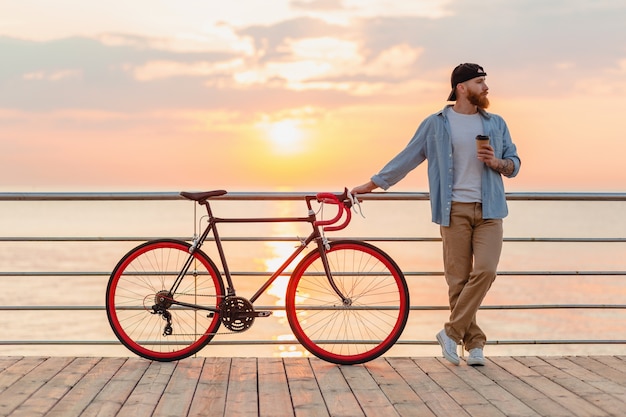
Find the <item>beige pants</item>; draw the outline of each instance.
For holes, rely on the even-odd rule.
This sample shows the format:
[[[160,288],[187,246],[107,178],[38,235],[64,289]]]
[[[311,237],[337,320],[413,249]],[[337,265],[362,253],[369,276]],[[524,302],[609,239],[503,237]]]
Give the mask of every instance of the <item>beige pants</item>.
[[[502,248],[503,233],[502,219],[482,219],[482,205],[478,203],[463,203],[453,202],[452,206],[450,227],[440,227],[443,244],[444,270],[449,289],[450,319],[445,325],[446,334],[458,343],[463,343],[466,350],[484,347],[487,338],[476,322],[476,314],[484,298],[496,277],[496,272]]]

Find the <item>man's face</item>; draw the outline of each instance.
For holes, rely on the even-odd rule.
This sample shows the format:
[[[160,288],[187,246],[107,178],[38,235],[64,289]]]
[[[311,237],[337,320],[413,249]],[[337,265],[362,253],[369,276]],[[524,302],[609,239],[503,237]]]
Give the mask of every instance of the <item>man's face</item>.
[[[468,101],[472,104],[477,106],[483,109],[487,109],[489,106],[489,101],[487,97],[488,91],[488,87],[485,81],[485,77],[477,77],[470,80],[465,83],[467,94]]]

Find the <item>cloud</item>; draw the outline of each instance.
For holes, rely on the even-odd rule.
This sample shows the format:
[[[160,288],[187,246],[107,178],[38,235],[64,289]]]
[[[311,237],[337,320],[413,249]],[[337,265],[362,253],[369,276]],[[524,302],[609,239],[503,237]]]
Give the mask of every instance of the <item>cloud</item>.
[[[154,108],[157,103],[167,108],[166,97],[174,107],[183,106],[188,97],[190,106],[198,106],[203,98],[198,94],[204,90],[205,77],[219,76],[221,70],[239,56],[235,53],[214,51],[190,52],[171,51],[155,45],[155,39],[117,35],[118,42],[112,45],[96,39],[77,37],[48,41],[27,41],[0,37],[0,53],[6,60],[0,71],[0,84],[4,93],[0,96],[0,107],[30,110],[46,110],[70,108],[137,110]],[[146,84],[147,79],[156,81]],[[169,67],[158,63],[169,63]]]
[[[463,61],[476,61],[486,68],[494,106],[506,111],[508,124],[522,137],[541,138],[542,153],[552,168],[553,157],[543,138],[551,138],[551,148],[572,153],[566,160],[575,160],[576,136],[584,139],[619,115],[626,89],[626,5],[623,1],[543,0],[485,0],[479,4],[463,1],[292,0],[276,1],[271,9],[258,0],[216,5],[210,2],[149,2],[156,9],[149,19],[121,16],[130,13],[146,0],[137,0],[122,7],[102,6],[106,19],[71,25],[78,17],[56,10],[44,20],[57,22],[52,37],[40,34],[32,22],[18,34],[2,25],[0,80],[0,137],[5,151],[0,157],[7,184],[52,184],[75,181],[87,184],[131,184],[229,178],[249,187],[251,183],[276,184],[282,177],[301,185],[320,181],[312,172],[326,173],[345,168],[345,155],[352,155],[355,149],[375,149],[354,170],[358,179],[404,144],[418,117],[440,106],[448,92],[450,68]],[[258,131],[263,121],[285,133],[297,126],[312,142],[310,159],[273,160],[267,141]],[[601,133],[609,148],[616,149],[622,141],[617,130]],[[564,178],[570,176],[579,164],[566,164],[557,173]],[[277,170],[271,179],[260,179],[269,164]],[[34,0],[15,6],[31,13]],[[528,152],[532,144],[520,142],[520,150]],[[617,174],[610,179],[624,182]],[[551,110],[549,124],[544,115]],[[386,140],[382,151],[380,137]]]
[[[140,66],[129,68],[132,73],[135,80],[146,82],[161,79],[188,77],[215,78],[222,74],[227,75],[234,69],[242,66],[242,59],[238,58],[230,61],[216,62],[216,63],[205,61],[190,63],[183,63],[175,61],[150,61]]]
[[[294,9],[320,11],[339,10],[343,10],[342,0],[293,0],[289,3]]]
[[[51,71],[53,72],[39,71],[30,73],[26,73],[22,76],[24,80],[39,80],[58,81],[66,79],[70,79],[75,78],[75,79],[82,78],[82,71],[78,70],[68,69],[67,70]]]
[[[461,61],[475,61],[482,64],[503,93],[509,96],[550,96],[591,91],[593,86],[580,86],[583,79],[602,86],[597,92],[607,92],[624,84],[623,61],[626,57],[626,32],[623,28],[626,6],[616,1],[550,1],[510,2],[492,0],[476,5],[461,1],[428,3],[442,11],[437,17],[424,17],[416,7],[401,17],[385,15],[372,17],[371,12],[381,3],[344,1],[299,0],[291,2],[291,7],[310,10],[324,9],[330,15],[358,10],[348,24],[312,14],[268,24],[240,25],[217,21],[204,26],[201,30],[189,30],[170,37],[148,36],[130,33],[107,33],[92,37],[71,37],[46,41],[32,41],[0,36],[0,54],[4,57],[0,71],[0,107],[28,110],[47,110],[69,108],[87,108],[111,111],[143,111],[157,108],[238,109],[245,111],[258,105],[274,108],[293,105],[335,106],[361,102],[365,97],[385,101],[386,97],[401,94],[433,96],[436,89],[446,89],[450,69]]]

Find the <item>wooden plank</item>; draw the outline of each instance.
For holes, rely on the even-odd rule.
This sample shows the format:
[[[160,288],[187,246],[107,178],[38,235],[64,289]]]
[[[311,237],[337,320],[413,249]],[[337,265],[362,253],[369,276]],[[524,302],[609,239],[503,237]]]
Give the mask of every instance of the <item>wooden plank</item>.
[[[312,368],[325,404],[331,416],[336,417],[360,417],[365,415],[350,387],[344,377],[338,365],[332,364],[319,359],[311,359],[310,364]]]
[[[23,417],[166,416],[184,417],[261,415],[274,417],[325,416],[464,416],[584,416],[624,415],[626,405],[626,356],[577,356],[573,357],[491,357],[485,367],[452,366],[438,358],[380,358],[364,365],[339,366],[314,358],[192,358],[176,363],[152,362],[137,358],[82,358],[0,357],[0,416]]]
[[[515,362],[512,358],[506,357],[490,357],[489,361],[487,366],[475,368],[480,372],[501,386],[522,402],[542,416],[559,417],[571,417],[571,412],[557,403],[546,395],[505,369],[509,363]]]
[[[583,381],[600,391],[614,397],[626,405],[626,384],[617,383],[614,381],[605,377],[604,373],[606,370],[604,365],[593,360],[587,357],[578,357],[556,358],[544,358],[546,361],[571,375],[578,380]]]
[[[189,412],[189,417],[224,416],[228,386],[228,382],[231,365],[231,358],[205,358],[195,394],[192,400]]]
[[[484,417],[488,416],[499,417],[505,417],[505,415],[486,399],[464,381],[455,375],[451,370],[458,368],[443,359],[433,359],[420,361],[418,364],[427,375],[435,382],[470,415]]]
[[[0,393],[1,393],[25,375],[44,362],[48,358],[40,357],[24,357],[4,369],[0,375]],[[0,402],[2,397],[0,395]]]
[[[515,363],[510,369],[514,369],[516,374],[523,380],[532,385],[553,399],[562,406],[566,408],[570,411],[570,415],[579,416],[606,416],[604,412],[549,378],[553,371],[552,367],[536,358],[528,357],[515,357]]]
[[[257,358],[233,358],[231,365],[231,370],[230,374],[224,415],[228,417],[233,416],[258,416],[257,365]]]
[[[149,361],[138,358],[132,358],[126,360],[109,381],[105,384],[103,388],[88,405],[82,413],[80,417],[101,417],[116,416],[150,365]],[[111,359],[106,358],[103,361],[107,367]]]
[[[8,368],[12,366],[19,361],[24,359],[23,357],[19,356],[8,356],[4,357],[0,357],[0,374],[3,372]]]
[[[576,359],[576,362],[582,366],[584,366],[588,369],[601,375],[605,378],[625,387],[626,385],[626,361],[619,359],[621,358],[610,356],[604,356],[602,357],[580,357]]]
[[[99,360],[97,364],[77,382],[67,394],[58,402],[54,406],[46,415],[48,417],[76,417],[81,416],[83,411],[93,400],[102,389],[110,380],[126,360],[122,358],[110,358],[106,360]]]
[[[397,416],[399,415],[389,400],[380,389],[377,383],[364,365],[355,365],[353,366],[346,366],[340,367],[341,371],[353,392],[363,411],[368,416]]]
[[[525,404],[492,379],[485,374],[480,372],[481,367],[462,366],[447,367],[453,373],[462,380],[478,394],[479,394],[492,404],[506,416],[514,416],[525,417],[540,416],[537,412]],[[486,367],[496,367],[496,365],[488,361]]]
[[[187,415],[197,386],[200,374],[202,369],[203,359],[199,358],[187,358],[187,359],[177,362],[171,378],[163,394],[159,400],[152,417],[178,417]]]
[[[330,415],[324,403],[324,400],[311,366],[309,360],[300,358],[285,358],[284,360],[288,383],[292,398],[292,403],[294,408],[294,412],[297,417],[323,417]]]
[[[99,362],[100,358],[77,358],[72,361],[42,386],[20,406],[18,410],[10,414],[11,417],[30,417],[43,416],[81,380],[84,376],[87,373]],[[37,385],[34,383],[31,389]]]
[[[0,394],[0,415],[4,416],[8,415],[12,412],[58,373],[73,360],[73,358],[62,357],[50,358],[40,361],[21,361],[6,370],[10,376],[9,380],[15,381]],[[33,367],[36,363],[37,367]]]
[[[148,368],[143,375],[129,397],[120,410],[116,417],[151,417],[159,400],[163,394],[167,385],[176,366],[175,362],[150,362]]]
[[[412,360],[409,358],[388,358],[389,362],[392,366],[412,388],[434,414],[438,416],[451,416],[460,417],[469,415],[460,405],[455,402],[453,398],[438,385],[419,365],[429,368],[432,367],[425,364],[430,361],[434,361],[438,363],[435,358],[416,358]]]
[[[400,416],[413,416],[417,415],[423,417],[436,416],[426,405],[416,392],[415,393],[409,385],[387,360],[377,359],[377,360],[364,364],[367,369]]]
[[[270,417],[293,417],[294,415],[285,369],[283,362],[280,358],[268,358],[258,361],[258,381],[259,415]]]
[[[589,411],[590,415],[605,416],[607,411],[612,415],[619,415],[623,410],[624,404],[614,397],[602,391],[590,384],[572,375],[568,370],[573,370],[573,364],[569,361],[563,358],[523,358],[523,362],[539,372],[543,375],[589,403],[593,407],[589,407]]]

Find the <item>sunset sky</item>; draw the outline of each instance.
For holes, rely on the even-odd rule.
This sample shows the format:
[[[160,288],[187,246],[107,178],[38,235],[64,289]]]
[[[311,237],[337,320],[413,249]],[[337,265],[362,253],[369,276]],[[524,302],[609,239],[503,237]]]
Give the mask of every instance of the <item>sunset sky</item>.
[[[0,191],[166,191],[223,188],[234,191],[312,190],[349,188],[364,182],[407,144],[421,120],[445,106],[451,69],[461,62],[479,62],[486,70],[492,111],[505,117],[523,162],[519,177],[505,181],[508,191],[626,191],[626,2],[620,0],[489,0],[478,2],[458,0],[239,0],[230,2],[207,0],[54,0],[0,1]],[[425,165],[411,174],[391,191],[427,191]]]

